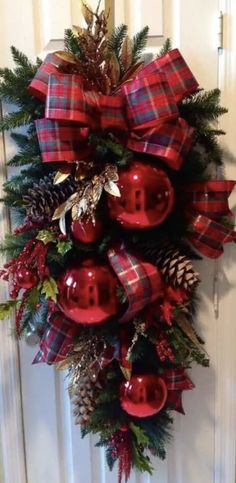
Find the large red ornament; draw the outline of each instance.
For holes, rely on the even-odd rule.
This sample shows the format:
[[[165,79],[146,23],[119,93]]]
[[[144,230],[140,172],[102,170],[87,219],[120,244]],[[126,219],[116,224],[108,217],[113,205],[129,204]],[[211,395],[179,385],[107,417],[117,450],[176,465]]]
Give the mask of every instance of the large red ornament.
[[[98,240],[101,236],[103,232],[103,225],[102,221],[99,218],[94,221],[94,224],[92,220],[89,220],[83,221],[79,220],[73,221],[72,225],[71,226],[71,231],[74,238],[82,243],[93,243]]]
[[[27,268],[23,268],[23,267],[19,269],[16,274],[16,282],[20,288],[29,289],[33,287],[37,284],[39,280],[37,274]]]
[[[119,305],[116,292],[118,281],[108,266],[98,265],[95,261],[87,260],[80,267],[68,269],[62,276],[58,285],[59,292],[58,299],[58,303],[61,309],[67,317],[77,323],[86,324],[99,324],[105,321],[110,317],[117,313]]]
[[[168,390],[165,382],[160,376],[147,374],[145,375],[133,375],[129,381],[125,381],[121,384],[120,393],[120,399],[122,408],[129,414],[136,417],[149,417],[159,412],[163,407],[167,399]]]
[[[120,172],[118,184],[120,190],[121,196],[117,197],[110,195],[108,201],[110,217],[114,220],[118,221],[125,229],[143,229],[160,225],[172,211],[174,200],[174,191],[170,181],[164,170],[160,168],[147,163],[142,163],[135,160],[129,168]]]

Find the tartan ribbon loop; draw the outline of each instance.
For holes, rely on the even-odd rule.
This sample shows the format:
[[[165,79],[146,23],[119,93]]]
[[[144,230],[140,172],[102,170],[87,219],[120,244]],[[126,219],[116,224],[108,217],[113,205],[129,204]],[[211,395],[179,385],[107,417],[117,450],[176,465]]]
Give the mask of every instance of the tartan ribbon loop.
[[[65,318],[64,314],[58,312],[51,315],[48,320],[43,336],[40,343],[40,347],[39,351],[36,355],[35,359],[33,360],[33,364],[44,362],[50,365],[59,363],[66,358],[73,345],[73,339],[78,332],[78,326]]]
[[[223,245],[229,242],[236,241],[236,232],[231,227],[229,222],[232,214],[229,208],[228,198],[236,184],[236,181],[224,180],[214,180],[206,182],[190,184],[185,189],[184,200],[186,208],[185,213],[189,226],[189,233],[188,238],[198,251],[207,257],[215,259],[222,255],[223,251]],[[225,217],[227,224],[221,219]]]
[[[182,392],[185,390],[192,390],[195,386],[187,374],[185,368],[179,367],[180,368],[169,369],[165,369],[162,376],[166,383],[168,391],[167,401],[166,404],[169,409],[175,410],[180,413],[185,414],[182,403]]]
[[[148,304],[162,297],[162,282],[157,268],[152,264],[142,261],[134,255],[128,252],[123,243],[113,248],[109,249],[108,253],[108,257],[110,264],[122,285],[126,293],[128,301],[128,307],[125,312],[120,318],[120,322],[126,322],[130,320],[141,310]]]
[[[45,124],[45,119],[37,121],[36,125],[43,161],[76,161],[81,158],[79,142],[75,142],[74,129],[87,128],[87,141],[90,130],[114,130],[124,138],[125,132],[128,146],[132,150],[162,158],[171,168],[177,170],[181,167],[184,153],[190,150],[193,131],[184,120],[179,117],[178,102],[198,89],[198,84],[179,51],[175,49],[160,58],[156,59],[142,69],[133,80],[124,82],[116,93],[109,96],[93,91],[85,91],[83,84],[83,79],[66,66],[66,60],[59,58],[56,53],[48,55],[29,86],[30,93],[42,99],[46,99],[45,117],[49,124]],[[69,126],[66,132],[65,123]]]

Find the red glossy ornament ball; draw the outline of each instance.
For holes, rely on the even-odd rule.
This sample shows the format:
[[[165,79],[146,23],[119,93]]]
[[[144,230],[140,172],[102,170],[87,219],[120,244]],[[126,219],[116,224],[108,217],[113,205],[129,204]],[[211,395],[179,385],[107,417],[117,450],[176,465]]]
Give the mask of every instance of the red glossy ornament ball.
[[[72,225],[71,226],[71,231],[74,238],[75,239],[83,243],[92,243],[96,241],[102,236],[103,230],[103,224],[101,220],[102,219],[97,218],[94,223],[90,220],[83,221],[79,220],[73,221]]]
[[[61,309],[67,317],[77,323],[86,324],[99,324],[105,321],[110,317],[117,313],[119,306],[118,299],[116,294],[118,281],[108,266],[99,265],[94,261],[88,260],[79,267],[68,269],[62,276],[58,284],[59,293],[58,298],[58,303]]]
[[[19,287],[26,289],[29,289],[35,286],[38,282],[38,277],[36,273],[26,268],[22,268],[18,270],[16,274],[16,281]]]
[[[108,199],[109,213],[111,218],[117,221],[127,229],[143,229],[153,227],[161,224],[171,212],[174,204],[174,191],[170,181],[164,170],[149,164],[134,161],[129,168],[120,172],[118,184],[121,194],[120,198],[109,195]]]
[[[149,417],[159,412],[165,404],[167,397],[167,387],[164,380],[160,376],[147,374],[145,375],[135,375],[131,377],[130,381],[125,381],[121,384],[120,393],[120,399],[122,408],[129,414],[136,417]]]

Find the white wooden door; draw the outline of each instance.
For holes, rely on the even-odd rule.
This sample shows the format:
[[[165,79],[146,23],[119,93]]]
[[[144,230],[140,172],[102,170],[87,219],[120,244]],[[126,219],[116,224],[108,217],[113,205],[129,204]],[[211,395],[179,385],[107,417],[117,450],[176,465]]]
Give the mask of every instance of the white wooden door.
[[[229,247],[220,263],[205,261],[198,266],[203,278],[198,324],[211,359],[211,369],[194,368],[191,375],[197,389],[184,395],[185,417],[176,415],[174,439],[169,448],[167,461],[163,462],[155,461],[156,472],[153,477],[132,475],[130,483],[235,483],[236,403],[236,354],[234,348],[236,337],[236,324],[234,320],[236,309],[236,271],[233,266],[235,259],[235,247]],[[0,411],[1,425],[0,450],[1,482],[9,483],[111,483],[116,479],[106,468],[103,450],[94,449],[92,437],[81,441],[79,428],[74,426],[66,390],[67,384],[65,377],[48,366],[31,366],[35,351],[22,343],[19,348],[8,336],[8,326],[0,326],[0,374],[2,386],[0,393]],[[115,0],[114,14],[116,23],[127,22],[133,34],[145,21],[151,24],[151,35],[148,45],[148,52],[156,51],[166,37],[172,37],[174,47],[179,47],[203,88],[210,89],[219,85],[223,92],[223,103],[232,110],[221,123],[229,132],[224,141],[232,153],[236,153],[236,137],[234,131],[236,116],[235,111],[236,71],[235,67],[236,41],[234,30],[236,23],[236,0]],[[79,0],[0,0],[1,38],[0,66],[12,66],[8,47],[13,44],[33,58],[37,55],[43,56],[50,50],[61,48],[64,28],[80,23]],[[218,18],[221,8],[225,15],[225,43],[223,52],[218,52]],[[7,135],[2,147],[1,163],[14,149]],[[232,155],[226,155],[227,175],[236,178],[236,169],[232,162]],[[5,212],[0,220],[1,232],[5,231],[7,224]],[[2,301],[7,294],[3,287],[1,291]],[[0,173],[4,177],[3,166]],[[97,4],[96,0],[89,4]]]

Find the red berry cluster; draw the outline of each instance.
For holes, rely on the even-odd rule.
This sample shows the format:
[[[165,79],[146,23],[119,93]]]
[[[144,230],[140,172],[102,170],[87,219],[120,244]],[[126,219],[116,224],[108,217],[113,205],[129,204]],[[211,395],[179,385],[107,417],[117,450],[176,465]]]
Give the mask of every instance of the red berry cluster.
[[[10,295],[13,299],[17,298],[20,288],[29,289],[35,286],[39,281],[44,279],[48,274],[48,269],[46,266],[46,259],[48,248],[44,243],[34,238],[27,242],[23,250],[18,257],[5,264],[4,269],[0,272],[0,276],[5,280],[10,281]]]
[[[156,344],[156,348],[157,354],[162,362],[166,361],[166,359],[169,359],[173,363],[175,358],[165,333],[166,332],[162,331],[159,336]]]
[[[118,459],[119,463],[118,476],[118,483],[121,483],[123,475],[126,482],[129,478],[130,474],[132,465],[132,444],[130,433],[127,428],[124,432],[123,428],[116,432],[110,437],[109,444],[112,451],[112,456],[114,459]]]

